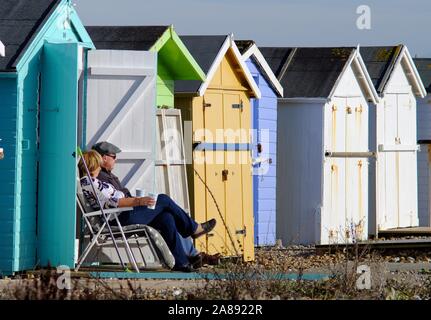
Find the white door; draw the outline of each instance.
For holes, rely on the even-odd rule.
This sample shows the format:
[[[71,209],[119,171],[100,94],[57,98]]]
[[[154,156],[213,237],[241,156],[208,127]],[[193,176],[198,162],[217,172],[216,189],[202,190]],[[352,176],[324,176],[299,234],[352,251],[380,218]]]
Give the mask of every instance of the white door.
[[[407,94],[397,94],[398,116],[398,133],[400,145],[408,147],[410,146],[412,151],[402,152],[398,152],[399,160],[399,207],[398,226],[403,227],[414,226],[418,224],[417,203],[417,154],[415,150],[416,140],[416,119],[415,115],[416,111],[411,97]]]
[[[382,187],[384,191],[384,211],[380,216],[380,229],[385,229],[401,227],[407,227],[417,225],[418,221],[417,214],[417,168],[416,137],[416,119],[414,102],[409,94],[385,94],[384,113],[384,144],[379,156],[382,160],[384,164],[384,181]]]
[[[94,50],[89,52],[88,59],[88,77],[87,81],[86,128],[85,135],[88,149],[98,141],[108,141],[118,146],[122,151],[118,156],[114,172],[126,187],[134,194],[136,188],[141,188],[147,191],[155,191],[155,185],[155,127],[156,117],[155,113],[156,95],[156,54],[144,51]]]
[[[367,237],[367,229],[368,196],[367,192],[368,182],[368,158],[351,158],[342,156],[340,157],[333,157],[325,160],[325,200],[326,206],[322,232],[327,234],[322,236],[323,241],[343,243]],[[327,144],[331,152],[368,152],[368,106],[363,103],[361,97],[344,98],[338,97],[333,99],[329,109],[331,116],[326,118],[330,127]]]

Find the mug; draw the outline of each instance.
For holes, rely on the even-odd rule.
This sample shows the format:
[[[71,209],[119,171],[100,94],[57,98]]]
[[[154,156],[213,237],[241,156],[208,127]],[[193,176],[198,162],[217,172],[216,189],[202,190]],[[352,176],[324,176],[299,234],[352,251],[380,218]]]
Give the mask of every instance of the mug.
[[[143,197],[145,195],[145,191],[144,190],[140,188],[136,188],[136,197]]]

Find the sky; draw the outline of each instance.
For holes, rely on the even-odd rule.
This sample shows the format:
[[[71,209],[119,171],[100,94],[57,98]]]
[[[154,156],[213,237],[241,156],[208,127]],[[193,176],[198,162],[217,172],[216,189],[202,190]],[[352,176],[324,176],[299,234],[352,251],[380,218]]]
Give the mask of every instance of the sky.
[[[173,25],[179,35],[215,34],[214,35],[233,33],[237,40],[249,39],[253,40],[260,46],[353,46],[406,44],[412,56],[423,57],[431,57],[431,0],[278,0],[71,0],[85,25]],[[358,29],[356,20],[363,18],[356,10],[361,4],[370,8],[370,29]]]

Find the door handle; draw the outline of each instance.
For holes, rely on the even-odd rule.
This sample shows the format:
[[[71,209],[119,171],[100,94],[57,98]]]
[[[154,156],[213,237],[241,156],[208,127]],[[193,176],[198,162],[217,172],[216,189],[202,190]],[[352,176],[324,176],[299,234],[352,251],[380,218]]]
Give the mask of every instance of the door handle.
[[[222,180],[225,181],[227,180],[229,172],[227,169],[223,169],[225,170],[222,170]]]

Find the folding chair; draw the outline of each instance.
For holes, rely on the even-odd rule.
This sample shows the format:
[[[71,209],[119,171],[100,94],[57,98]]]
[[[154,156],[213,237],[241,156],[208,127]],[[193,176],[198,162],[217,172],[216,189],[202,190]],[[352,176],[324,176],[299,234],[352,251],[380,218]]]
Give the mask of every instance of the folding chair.
[[[130,246],[130,240],[134,240],[137,245],[138,251],[146,268],[150,265],[147,261],[141,247],[140,241],[144,240],[147,244],[154,261],[160,261],[161,265],[170,269],[174,266],[175,260],[166,243],[158,231],[147,225],[134,225],[122,226],[118,218],[121,213],[132,210],[132,207],[115,208],[111,209],[94,210],[84,195],[79,179],[77,177],[77,195],[76,200],[84,221],[84,237],[88,242],[77,262],[76,271],[80,268],[93,248],[102,248],[108,245],[114,245],[116,253],[123,267],[126,267],[120,252],[120,248],[118,244],[124,244],[125,250],[130,264],[135,271],[139,273],[139,269],[136,257]],[[113,220],[117,224],[113,226],[107,222]],[[97,194],[93,193],[97,200]]]

